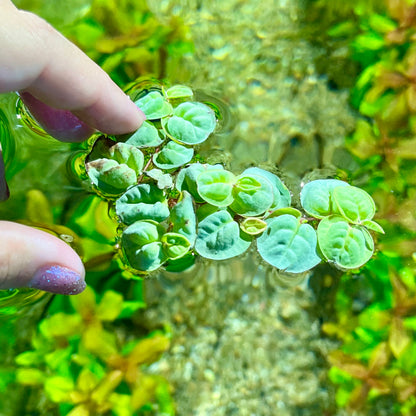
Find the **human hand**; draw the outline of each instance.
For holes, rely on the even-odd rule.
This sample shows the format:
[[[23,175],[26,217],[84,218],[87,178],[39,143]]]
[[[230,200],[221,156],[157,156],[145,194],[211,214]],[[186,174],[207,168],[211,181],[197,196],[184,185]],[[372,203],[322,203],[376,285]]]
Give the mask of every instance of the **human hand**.
[[[62,141],[81,141],[89,137],[95,129],[110,134],[122,134],[137,130],[145,118],[143,114],[117,86],[106,73],[74,45],[42,19],[28,12],[18,10],[9,0],[0,0],[0,93],[19,91],[23,101],[31,113],[45,130],[54,137]],[[85,270],[79,257],[67,244],[48,233],[8,221],[0,221],[0,289],[28,286],[55,293],[74,294],[81,292],[85,287]],[[4,179],[4,168],[0,147],[0,200],[7,198],[7,186]]]

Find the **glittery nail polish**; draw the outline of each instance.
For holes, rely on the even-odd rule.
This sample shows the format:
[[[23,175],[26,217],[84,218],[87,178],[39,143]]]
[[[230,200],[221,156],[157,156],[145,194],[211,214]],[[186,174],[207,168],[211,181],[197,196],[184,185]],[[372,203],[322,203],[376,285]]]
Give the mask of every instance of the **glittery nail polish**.
[[[72,295],[80,293],[85,289],[86,285],[85,280],[76,272],[68,268],[56,265],[49,266],[45,266],[41,268],[36,272],[29,285],[30,287],[50,292],[59,294]]]

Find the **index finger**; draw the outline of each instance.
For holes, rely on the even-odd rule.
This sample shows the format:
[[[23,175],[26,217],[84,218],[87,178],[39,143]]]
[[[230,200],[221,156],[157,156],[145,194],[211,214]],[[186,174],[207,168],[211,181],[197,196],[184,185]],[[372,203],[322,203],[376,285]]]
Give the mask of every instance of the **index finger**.
[[[69,110],[91,127],[108,134],[122,134],[137,130],[145,118],[143,114],[137,107],[97,64],[88,58],[85,54],[42,19],[33,14],[8,7],[5,10],[0,28],[0,37],[2,41],[0,52],[0,92],[18,90],[28,92],[42,102],[56,109]]]

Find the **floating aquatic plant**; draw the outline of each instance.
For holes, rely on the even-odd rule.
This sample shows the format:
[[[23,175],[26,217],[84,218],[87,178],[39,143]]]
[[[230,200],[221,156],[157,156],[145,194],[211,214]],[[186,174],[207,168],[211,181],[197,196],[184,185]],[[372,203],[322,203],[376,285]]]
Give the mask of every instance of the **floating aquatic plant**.
[[[121,225],[119,240],[121,257],[128,267],[140,274],[150,273],[164,266],[169,267],[173,265],[176,271],[183,270],[193,264],[196,255],[213,260],[222,260],[241,255],[254,243],[262,259],[279,270],[291,273],[302,273],[310,270],[322,261],[326,261],[343,270],[358,268],[368,261],[374,250],[374,242],[370,231],[383,232],[382,228],[372,220],[376,207],[370,195],[364,191],[339,180],[331,179],[315,180],[304,185],[300,196],[302,212],[291,206],[291,193],[279,177],[273,173],[257,167],[251,167],[236,175],[221,165],[212,165],[195,160],[195,147],[207,140],[215,131],[217,124],[215,112],[209,105],[194,100],[192,90],[185,86],[175,86],[166,90],[162,88],[141,91],[134,103],[146,114],[147,120],[139,130],[127,136],[111,138],[98,137],[86,159],[85,168],[90,181],[97,193],[109,200]]]

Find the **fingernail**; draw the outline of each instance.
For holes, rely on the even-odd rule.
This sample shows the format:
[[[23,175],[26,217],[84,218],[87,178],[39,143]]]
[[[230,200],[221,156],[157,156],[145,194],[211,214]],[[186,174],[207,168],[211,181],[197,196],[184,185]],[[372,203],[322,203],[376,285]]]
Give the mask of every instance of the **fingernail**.
[[[23,102],[31,114],[45,131],[53,137],[62,141],[81,141],[87,139],[93,134],[94,130],[69,111],[52,108],[37,99],[29,93],[23,91],[20,95]]]
[[[56,265],[51,266],[45,266],[41,268],[36,272],[29,285],[31,287],[53,293],[68,295],[74,295],[82,292],[86,286],[85,280],[76,272],[68,268]]]

